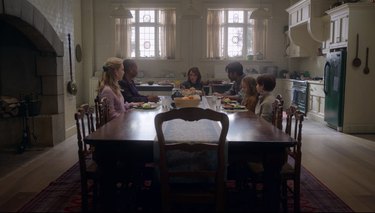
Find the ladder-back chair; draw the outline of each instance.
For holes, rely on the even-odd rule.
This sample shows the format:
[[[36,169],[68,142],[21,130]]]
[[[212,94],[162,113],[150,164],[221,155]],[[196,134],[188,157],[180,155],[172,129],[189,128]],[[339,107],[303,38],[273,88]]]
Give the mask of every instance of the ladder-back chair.
[[[78,110],[75,114],[76,127],[77,131],[78,154],[81,179],[81,187],[82,211],[85,212],[89,210],[89,195],[91,191],[90,189],[92,188],[93,203],[93,207],[96,207],[98,191],[98,179],[97,166],[93,158],[94,147],[90,147],[84,142],[84,138],[95,130],[93,121],[94,109],[87,104],[83,104]]]
[[[158,114],[154,120],[160,152],[160,162],[159,166],[160,170],[161,194],[162,198],[162,211],[171,211],[171,203],[197,203],[195,204],[209,203],[214,204],[216,211],[224,211],[225,175],[226,166],[225,159],[225,143],[229,125],[229,120],[226,114],[214,111],[210,109],[205,109],[192,107],[190,108],[182,108]],[[211,121],[220,122],[221,126],[220,135],[217,143],[213,142],[202,143],[202,142],[193,143],[175,142],[170,142],[166,143],[162,127],[163,123],[175,119],[181,119],[187,122],[197,121],[203,119],[207,119]],[[167,160],[167,152],[173,150],[177,150],[189,152],[196,152],[206,150],[217,151],[217,167],[213,170],[206,169],[190,171],[180,171],[170,170]],[[189,183],[189,187],[178,187],[171,179],[175,177],[194,178],[210,178],[214,179],[214,184],[207,183],[205,186],[209,185],[213,187],[201,187],[202,185],[196,187],[192,184]]]
[[[107,98],[105,97],[100,98],[98,95],[94,100],[95,104],[95,108],[96,124],[96,128],[98,128],[102,126],[109,121],[109,108],[107,100]]]

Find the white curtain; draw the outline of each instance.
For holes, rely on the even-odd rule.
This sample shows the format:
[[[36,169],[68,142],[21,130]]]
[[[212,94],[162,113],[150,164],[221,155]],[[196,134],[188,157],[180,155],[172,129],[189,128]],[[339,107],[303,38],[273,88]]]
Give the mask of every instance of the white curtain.
[[[160,46],[159,44],[161,54],[160,57],[170,59],[174,59],[176,56],[176,13],[174,9],[166,9],[161,11],[160,16],[160,27],[159,32],[160,40],[159,38]],[[127,58],[131,57],[131,19],[117,18],[115,20],[115,46],[114,50],[117,57],[122,58]]]
[[[130,19],[119,18],[115,18],[115,56],[121,58],[126,58],[130,57],[131,45],[131,36],[130,23]]]
[[[220,46],[221,48],[222,38],[221,29],[222,21],[221,16],[222,18],[222,11],[218,10],[208,10],[207,19],[207,58],[217,59],[222,57],[222,52]]]
[[[176,47],[176,14],[174,9],[166,9],[161,11],[161,16],[160,18],[161,22],[160,37],[160,48],[161,56],[162,58],[173,59],[177,56],[175,51]]]
[[[262,20],[254,20],[254,43],[254,54],[261,53],[262,53],[264,57],[267,54],[265,53],[266,47],[266,37],[267,33],[266,32],[268,20],[264,20],[260,19]]]

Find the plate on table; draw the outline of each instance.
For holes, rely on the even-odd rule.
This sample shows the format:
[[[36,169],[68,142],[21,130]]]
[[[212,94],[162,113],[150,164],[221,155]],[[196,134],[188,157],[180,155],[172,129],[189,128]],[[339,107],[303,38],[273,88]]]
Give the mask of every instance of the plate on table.
[[[160,104],[154,103],[144,103],[144,104],[134,107],[135,109],[139,109],[148,110],[157,108],[159,105]]]
[[[224,104],[237,104],[239,103],[235,100],[227,99],[221,99],[221,103]]]
[[[223,109],[228,110],[246,110],[246,107],[242,105],[236,104],[226,104],[222,105]]]

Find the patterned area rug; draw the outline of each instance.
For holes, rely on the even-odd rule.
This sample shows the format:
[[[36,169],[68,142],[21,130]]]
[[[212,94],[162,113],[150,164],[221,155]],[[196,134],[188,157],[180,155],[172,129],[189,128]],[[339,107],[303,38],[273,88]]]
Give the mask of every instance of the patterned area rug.
[[[18,212],[80,212],[80,179],[78,163],[77,163],[58,178],[21,208]],[[308,171],[302,167],[301,176],[301,208],[302,212],[353,212],[352,209],[348,206],[331,191],[318,180]],[[160,198],[158,189],[154,189],[149,181],[145,181],[143,186],[140,189],[141,193],[129,189],[123,190],[119,194],[121,206],[121,211],[142,212],[160,212],[159,200]],[[228,198],[227,212],[241,212],[245,211],[254,212],[258,210],[253,208],[253,202],[248,199],[244,199],[247,192],[242,190],[238,192],[233,186],[233,184],[227,184],[228,188],[227,198]],[[289,201],[289,211],[293,213],[292,200]]]

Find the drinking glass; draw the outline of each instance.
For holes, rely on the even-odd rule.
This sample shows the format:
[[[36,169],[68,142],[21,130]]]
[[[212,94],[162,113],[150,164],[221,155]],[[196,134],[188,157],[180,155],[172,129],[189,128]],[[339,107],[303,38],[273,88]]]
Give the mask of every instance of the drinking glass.
[[[169,101],[167,97],[161,97],[161,100],[162,108],[164,108],[168,109],[169,105]]]
[[[221,99],[220,98],[216,98],[215,102],[217,102],[215,104],[216,110],[220,110],[221,108]]]

